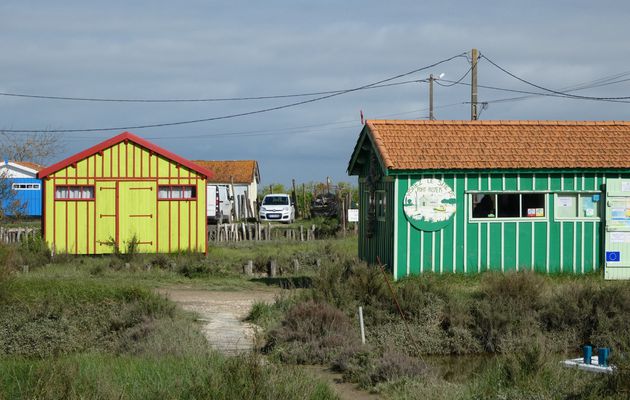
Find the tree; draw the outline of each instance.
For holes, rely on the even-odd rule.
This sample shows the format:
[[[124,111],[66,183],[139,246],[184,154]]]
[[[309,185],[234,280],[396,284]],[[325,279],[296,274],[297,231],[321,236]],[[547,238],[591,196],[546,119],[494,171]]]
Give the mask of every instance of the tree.
[[[7,160],[32,162],[44,165],[54,156],[58,153],[61,145],[58,135],[50,132],[40,132],[22,135],[0,131],[0,156]]]
[[[58,136],[50,132],[40,132],[22,135],[0,131],[0,155],[4,160],[17,161],[26,161],[44,165],[49,161],[53,156],[57,154],[60,148],[60,141]],[[11,181],[7,175],[7,171],[0,174],[0,216],[4,217],[8,215],[18,218],[24,214],[26,210],[26,204],[20,202],[15,191],[12,187]]]
[[[262,187],[260,193],[263,197],[268,194],[275,193],[289,193],[283,184],[275,183],[274,184],[268,185]]]

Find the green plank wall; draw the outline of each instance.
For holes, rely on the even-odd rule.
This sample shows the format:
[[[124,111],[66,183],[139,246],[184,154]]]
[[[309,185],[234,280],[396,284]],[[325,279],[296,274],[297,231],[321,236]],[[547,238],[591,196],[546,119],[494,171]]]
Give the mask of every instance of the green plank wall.
[[[529,269],[547,273],[586,273],[598,269],[601,264],[601,223],[597,221],[555,221],[553,193],[562,192],[601,191],[607,177],[619,177],[630,178],[630,172],[624,173],[599,171],[586,173],[538,173],[525,172],[503,173],[461,173],[396,175],[396,188],[387,187],[388,193],[396,191],[395,207],[388,207],[387,222],[395,220],[396,226],[392,233],[393,223],[379,223],[376,236],[372,240],[365,239],[364,231],[360,231],[360,257],[372,264],[377,254],[389,265],[394,265],[394,274],[397,280],[407,275],[430,271],[437,273],[475,273],[488,270],[505,271]],[[419,231],[409,224],[403,212],[402,200],[409,186],[423,178],[443,179],[456,193],[457,209],[453,222],[443,229],[435,232]],[[469,221],[469,207],[466,193],[470,191],[533,191],[548,192],[545,221],[529,221],[525,218],[521,221]],[[367,209],[367,199],[362,188],[362,212]],[[388,241],[392,236],[394,245],[391,249]],[[388,194],[388,205],[394,204],[390,199]]]

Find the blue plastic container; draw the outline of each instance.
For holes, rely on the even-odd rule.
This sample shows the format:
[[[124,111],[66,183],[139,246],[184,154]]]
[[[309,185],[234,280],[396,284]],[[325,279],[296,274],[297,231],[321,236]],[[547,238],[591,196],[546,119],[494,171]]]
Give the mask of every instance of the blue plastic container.
[[[609,352],[609,348],[599,348],[598,351],[598,364],[601,366],[607,367],[608,365]]]
[[[592,346],[588,345],[585,345],[583,348],[583,359],[585,364],[591,364],[592,352]]]

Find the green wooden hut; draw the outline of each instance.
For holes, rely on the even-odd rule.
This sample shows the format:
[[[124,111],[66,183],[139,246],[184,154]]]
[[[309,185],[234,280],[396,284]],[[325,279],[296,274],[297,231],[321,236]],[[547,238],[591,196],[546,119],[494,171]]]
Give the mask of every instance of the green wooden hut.
[[[374,120],[364,124],[350,161],[347,173],[359,176],[360,203],[359,256],[370,263],[383,262],[397,278],[429,271],[440,273],[475,273],[488,270],[504,271],[526,269],[549,273],[585,273],[599,269],[605,262],[603,243],[605,184],[608,179],[630,179],[630,122],[518,121],[424,121]]]

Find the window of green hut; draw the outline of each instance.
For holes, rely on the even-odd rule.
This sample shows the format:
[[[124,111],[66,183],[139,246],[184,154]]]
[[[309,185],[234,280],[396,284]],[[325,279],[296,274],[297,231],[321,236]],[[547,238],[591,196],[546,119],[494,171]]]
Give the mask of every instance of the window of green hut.
[[[599,201],[600,195],[596,192],[591,192],[587,193],[558,193],[555,197],[555,215],[557,219],[580,219],[599,218],[600,214],[599,209]]]
[[[470,195],[472,207],[472,218],[476,219],[505,218],[541,218],[546,216],[545,193],[474,193]]]
[[[378,190],[380,191],[376,191],[376,215],[379,220],[385,220],[386,212],[386,195],[385,191]]]

